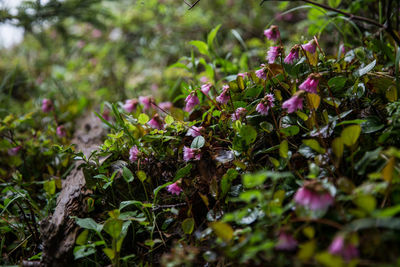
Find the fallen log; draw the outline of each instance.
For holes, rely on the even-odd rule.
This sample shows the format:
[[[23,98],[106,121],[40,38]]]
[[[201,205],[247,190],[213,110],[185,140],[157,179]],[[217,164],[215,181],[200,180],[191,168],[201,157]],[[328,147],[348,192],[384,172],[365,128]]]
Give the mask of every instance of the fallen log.
[[[41,264],[43,266],[69,266],[73,258],[73,250],[78,228],[71,216],[76,216],[81,217],[85,215],[85,206],[84,199],[90,193],[85,187],[85,179],[83,171],[77,168],[82,162],[77,161],[74,168],[68,176],[62,183],[62,189],[57,201],[57,205],[53,214],[41,222],[41,237],[43,249]],[[90,114],[77,121],[77,128],[72,143],[76,145],[77,151],[82,151],[88,157],[102,142],[102,138],[105,132],[99,119],[94,114]]]

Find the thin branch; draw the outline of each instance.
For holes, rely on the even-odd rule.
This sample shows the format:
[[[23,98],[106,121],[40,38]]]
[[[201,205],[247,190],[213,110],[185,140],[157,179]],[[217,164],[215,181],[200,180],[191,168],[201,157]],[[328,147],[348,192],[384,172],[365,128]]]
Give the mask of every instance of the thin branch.
[[[195,7],[200,1],[201,0],[197,0],[189,9],[189,10]]]

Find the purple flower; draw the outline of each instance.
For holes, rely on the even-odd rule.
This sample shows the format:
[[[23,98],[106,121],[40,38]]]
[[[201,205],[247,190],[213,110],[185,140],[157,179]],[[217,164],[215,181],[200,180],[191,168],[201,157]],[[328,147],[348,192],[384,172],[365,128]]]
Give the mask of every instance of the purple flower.
[[[151,104],[152,100],[151,97],[147,96],[140,96],[139,99],[139,103],[143,105],[143,110],[145,111],[151,108]]]
[[[299,86],[299,89],[303,90],[310,93],[317,93],[317,88],[319,81],[319,74],[310,74],[306,80]]]
[[[183,159],[186,161],[188,161],[192,159],[196,160],[200,160],[201,156],[201,154],[196,152],[195,150],[188,147],[184,146],[183,150],[184,156],[183,154]]]
[[[265,65],[263,64],[260,66],[263,67],[255,72],[256,76],[260,79],[265,80],[267,79],[267,74],[265,68],[264,69]]]
[[[228,94],[229,87],[228,85],[224,85],[223,87],[223,91],[222,92],[216,99],[217,102],[223,104],[227,104],[230,98],[229,93]]]
[[[161,120],[158,115],[157,113],[147,124],[152,128],[160,130],[163,128],[163,124]]]
[[[173,104],[171,102],[167,101],[166,102],[162,102],[158,104],[159,108],[163,110],[168,110],[172,108],[173,106]]]
[[[263,115],[267,115],[270,108],[272,108],[274,105],[274,99],[275,101],[273,94],[267,94],[259,104],[257,105],[256,110],[256,111]]]
[[[102,114],[102,118],[108,121],[110,121],[111,117],[110,116],[110,111],[107,109],[105,109]]]
[[[243,79],[249,74],[245,73],[239,73],[238,72],[237,77],[242,77]]]
[[[292,113],[298,110],[303,108],[303,101],[302,97],[298,96],[299,95],[294,95],[294,96],[284,102],[282,105],[283,108],[288,110],[288,113]]]
[[[313,211],[321,211],[326,210],[329,206],[333,204],[334,198],[333,198],[328,191],[314,190],[306,185],[302,187],[295,193],[294,199],[296,203],[297,204],[306,208]]]
[[[208,95],[210,90],[212,86],[212,84],[208,83],[204,84],[201,86],[201,91],[206,95]]]
[[[130,148],[129,153],[129,160],[132,162],[136,161],[138,157],[139,151],[137,147],[138,146],[134,146]]]
[[[273,24],[270,28],[264,31],[264,35],[265,35],[267,39],[275,41],[279,39],[280,38],[280,34],[278,26],[274,25]]]
[[[177,182],[176,182],[168,186],[167,187],[167,191],[171,193],[172,194],[180,195],[179,194],[184,190],[180,189],[182,188],[178,186]]]
[[[185,101],[186,105],[185,107],[185,111],[190,112],[193,110],[196,105],[200,104],[200,102],[195,92],[191,92],[186,98]]]
[[[297,45],[295,45],[291,50],[289,54],[285,57],[284,62],[284,63],[289,64],[293,64],[294,60],[297,60],[299,57],[299,46]]]
[[[293,237],[293,236],[285,232],[281,232],[279,235],[277,244],[275,245],[275,249],[285,251],[291,251],[295,250],[298,244],[298,243]]]
[[[359,255],[358,250],[353,244],[346,242],[344,237],[340,235],[336,236],[329,247],[329,253],[340,256],[347,261],[349,261],[354,258],[357,258]]]
[[[201,135],[201,131],[203,130],[203,127],[199,127],[193,126],[190,128],[189,129],[186,135],[189,136],[196,137]]]
[[[60,137],[66,137],[67,134],[64,126],[62,125],[60,126],[58,126],[56,130],[57,135]]]
[[[302,45],[302,48],[312,54],[316,52],[316,43],[314,39],[310,41],[306,44]]]
[[[245,108],[241,107],[239,107],[239,109],[238,107],[234,113],[233,113],[231,117],[232,121],[235,121],[240,119],[247,111]]]
[[[77,43],[77,47],[80,49],[81,49],[86,45],[85,41],[81,40],[80,39]]]
[[[204,83],[208,83],[209,80],[208,79],[206,76],[202,76],[200,79],[200,82]]]
[[[124,105],[123,106],[124,110],[129,113],[133,112],[135,110],[138,103],[139,102],[135,99],[128,99],[130,100],[126,100]]]
[[[281,50],[281,47],[279,46],[272,46],[267,53],[267,57],[266,58],[269,64],[272,64],[280,54]]]
[[[53,104],[51,100],[49,99],[43,99],[42,101],[42,105],[41,107],[42,111],[47,113],[48,112],[52,111],[53,109]]]
[[[8,155],[12,156],[16,156],[18,153],[20,149],[21,151],[22,147],[23,146],[18,146],[8,149]]]

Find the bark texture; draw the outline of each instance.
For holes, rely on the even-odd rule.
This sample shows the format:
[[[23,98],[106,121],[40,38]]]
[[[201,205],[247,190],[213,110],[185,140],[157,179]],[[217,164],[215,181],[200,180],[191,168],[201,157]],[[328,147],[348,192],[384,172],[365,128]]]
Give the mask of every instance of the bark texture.
[[[83,171],[77,168],[82,162],[75,162],[75,167],[65,180],[62,183],[62,189],[57,201],[57,205],[53,214],[41,222],[41,228],[43,251],[41,263],[42,266],[71,266],[70,264],[73,259],[73,249],[78,229],[72,216],[76,216],[80,217],[85,215],[85,206],[84,199],[90,193],[85,187],[85,179]],[[72,143],[76,145],[77,151],[81,151],[88,157],[102,142],[102,138],[104,134],[104,130],[101,125],[100,121],[94,114],[90,114],[77,121],[77,128]]]

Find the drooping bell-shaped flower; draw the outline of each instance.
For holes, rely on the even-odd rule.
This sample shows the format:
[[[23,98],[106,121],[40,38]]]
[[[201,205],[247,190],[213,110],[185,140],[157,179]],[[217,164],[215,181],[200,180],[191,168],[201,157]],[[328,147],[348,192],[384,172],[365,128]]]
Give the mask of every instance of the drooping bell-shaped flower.
[[[138,100],[136,99],[128,99],[130,100],[126,100],[124,105],[123,106],[124,110],[128,113],[129,113],[133,112],[136,108],[138,103]]]
[[[166,102],[162,102],[158,104],[159,108],[163,110],[170,110],[173,106],[173,104],[171,102],[167,101]]]
[[[223,87],[223,91],[222,92],[216,99],[217,102],[223,104],[227,104],[230,98],[229,93],[229,87],[228,85],[224,85]]]
[[[302,48],[312,54],[316,52],[316,48],[317,46],[315,41],[314,39],[310,41],[306,44],[302,45]]]
[[[285,251],[291,251],[295,250],[298,244],[298,243],[293,237],[293,236],[287,233],[282,231],[279,235],[277,245],[276,243],[275,248],[276,250]]]
[[[278,26],[274,25],[273,25],[268,29],[264,30],[264,34],[268,40],[277,41],[280,37],[280,32]]]
[[[247,111],[245,108],[241,107],[237,108],[235,112],[231,115],[231,119],[233,122],[240,119]]]
[[[201,87],[201,90],[203,94],[208,95],[210,90],[212,86],[213,85],[209,83],[205,83],[207,84],[203,84]]]
[[[152,98],[149,96],[139,96],[139,103],[143,105],[143,110],[145,111],[150,109],[151,107]]]
[[[261,69],[257,70],[255,73],[258,78],[262,80],[266,80],[267,78],[267,73],[265,68],[265,64],[261,64]]]
[[[18,146],[8,149],[8,155],[12,156],[16,156],[18,153],[22,148],[22,146]]]
[[[184,146],[183,151],[183,159],[186,161],[188,161],[192,159],[196,160],[200,160],[201,156],[201,155],[197,149],[192,149],[188,147]]]
[[[136,145],[132,147],[131,147],[129,151],[129,159],[131,162],[135,162],[136,161],[138,157],[139,151]]]
[[[163,129],[163,124],[158,114],[156,114],[147,124],[152,128],[160,130]]]
[[[200,102],[197,96],[193,90],[186,98],[185,101],[186,105],[185,107],[185,111],[190,112],[193,110],[196,105],[200,104]]]
[[[273,94],[267,94],[263,99],[256,107],[256,111],[263,115],[267,115],[270,108],[274,107],[274,102],[275,98],[274,98]]]
[[[299,89],[303,90],[310,93],[317,93],[317,89],[319,82],[320,74],[316,74],[312,73],[307,78],[299,87]]]
[[[279,46],[271,46],[267,53],[267,57],[266,58],[269,64],[271,64],[275,62],[276,58],[280,55],[281,51],[281,47]]]
[[[167,191],[171,193],[171,194],[175,194],[178,195],[183,191],[179,185],[178,186],[177,182],[176,182],[168,186],[167,187]]]
[[[51,100],[49,99],[43,99],[42,101],[42,105],[41,107],[42,111],[47,113],[53,110],[53,104]]]
[[[300,95],[296,94],[282,104],[282,108],[287,109],[288,113],[292,113],[303,108],[303,99]]]
[[[333,255],[338,255],[340,256],[347,261],[349,261],[359,256],[359,253],[357,247],[349,242],[345,240],[344,236],[340,235],[339,235],[334,238],[334,239],[329,247],[329,253]]]
[[[299,45],[295,45],[291,50],[289,54],[285,57],[284,62],[284,63],[289,64],[293,64],[293,62],[299,58],[299,49],[300,49]]]
[[[58,136],[62,138],[62,137],[66,137],[67,133],[65,127],[62,125],[61,125],[57,127],[56,132]]]
[[[312,211],[325,211],[333,204],[334,200],[333,196],[317,182],[308,182],[303,187],[299,188],[294,197],[294,200],[296,204]]]
[[[201,127],[191,126],[188,131],[186,135],[189,136],[196,137],[201,135],[201,131],[203,130],[203,127],[199,126]]]

